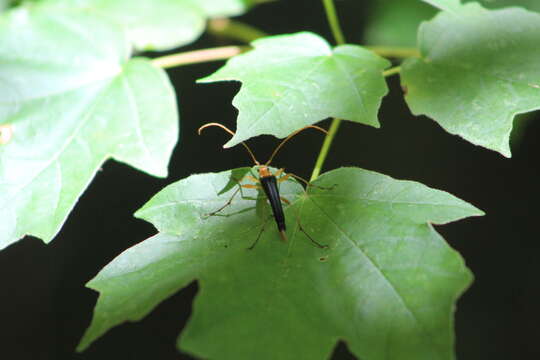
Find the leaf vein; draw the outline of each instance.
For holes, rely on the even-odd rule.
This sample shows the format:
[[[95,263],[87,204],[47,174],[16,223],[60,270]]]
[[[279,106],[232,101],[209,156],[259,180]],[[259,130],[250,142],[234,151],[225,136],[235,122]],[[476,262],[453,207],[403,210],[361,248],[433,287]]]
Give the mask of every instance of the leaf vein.
[[[412,318],[418,325],[419,328],[424,335],[423,339],[424,341],[432,344],[434,348],[437,348],[436,344],[433,341],[427,340],[431,338],[422,323],[408,304],[405,299],[400,293],[390,280],[382,269],[378,267],[378,266],[374,259],[371,258],[364,249],[351,238],[344,229],[342,229],[326,211],[310,197],[310,199],[315,206],[319,209],[321,213],[325,215],[333,226],[348,240],[351,245],[358,249],[369,262],[374,269],[378,272],[388,285],[391,290],[392,290],[396,297],[402,304]]]
[[[288,92],[292,89],[294,89],[290,84],[282,96],[274,102],[272,102],[272,106],[266,110],[246,128],[246,132],[250,130],[257,124],[265,118],[270,112],[272,110],[277,107],[278,104],[285,99]],[[311,70],[306,72],[302,77],[296,79],[296,82],[304,81],[306,79],[318,69],[323,63],[327,61],[328,57],[322,57],[319,62],[315,64]]]

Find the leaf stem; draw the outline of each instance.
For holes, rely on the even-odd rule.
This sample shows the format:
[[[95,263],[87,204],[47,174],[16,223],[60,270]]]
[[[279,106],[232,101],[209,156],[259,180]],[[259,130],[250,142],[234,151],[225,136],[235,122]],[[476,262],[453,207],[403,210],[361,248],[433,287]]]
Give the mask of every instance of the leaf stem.
[[[325,138],[318,157],[313,171],[310,180],[310,182],[314,181],[320,174],[331,145],[336,134],[341,122],[341,119],[335,118],[332,121],[329,131]]]
[[[416,57],[420,57],[420,53],[418,49],[414,48],[404,47],[399,47],[377,46],[366,46],[367,49],[370,50],[383,57],[392,58],[403,58]]]
[[[218,19],[213,19],[208,22],[208,32],[213,35],[223,37],[249,44],[253,41],[259,38],[269,36],[266,33],[250,25],[225,18]]]
[[[173,54],[155,58],[151,61],[154,66],[166,69],[169,68],[190,64],[207,62],[228,59],[243,52],[250,47],[234,46],[224,46],[226,47],[221,47],[198,50]]]
[[[319,176],[332,143],[339,128],[342,119],[334,118],[332,121],[328,134],[325,138],[318,157],[309,182],[316,180],[315,179]],[[329,24],[333,35],[338,45],[344,44],[345,40],[339,21],[333,0],[323,0],[323,3]]]
[[[345,44],[345,39],[338,20],[337,14],[333,0],[323,0],[324,7],[332,33],[338,45]]]
[[[310,178],[310,182],[314,181],[320,174],[326,158],[328,154],[329,150],[341,123],[341,119],[334,118],[328,131],[328,136],[327,134],[325,138],[319,154],[314,168],[312,174]],[[391,76],[400,72],[401,68],[402,67],[396,66],[385,71],[381,74],[385,77]]]
[[[382,73],[384,77],[389,77],[396,74],[400,73],[401,69],[401,67],[400,66],[396,66],[391,68],[387,70],[386,70]]]

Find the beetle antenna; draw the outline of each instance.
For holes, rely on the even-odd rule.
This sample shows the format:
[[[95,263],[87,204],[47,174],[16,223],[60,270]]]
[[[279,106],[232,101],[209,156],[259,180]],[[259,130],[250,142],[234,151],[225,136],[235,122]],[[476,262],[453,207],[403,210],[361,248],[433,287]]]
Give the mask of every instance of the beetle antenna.
[[[318,130],[328,135],[328,132],[324,129],[318,126],[314,125],[309,125],[297,130],[285,138],[276,148],[272,154],[269,159],[265,164],[265,165],[269,165],[275,156],[284,144],[293,137],[304,130],[311,128]]]
[[[207,123],[199,128],[198,130],[198,134],[201,135],[202,130],[203,130],[208,127],[215,126],[219,127],[233,136],[235,135],[235,132],[234,132],[223,125],[219,123]],[[246,143],[245,142],[241,142],[241,143],[247,151],[256,165],[260,165],[260,164],[255,157],[253,153]]]

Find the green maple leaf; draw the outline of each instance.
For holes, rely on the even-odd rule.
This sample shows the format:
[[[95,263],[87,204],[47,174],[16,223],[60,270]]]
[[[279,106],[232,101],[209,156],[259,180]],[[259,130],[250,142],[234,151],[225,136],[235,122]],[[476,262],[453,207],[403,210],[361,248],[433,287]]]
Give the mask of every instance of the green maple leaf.
[[[436,9],[421,1],[417,0],[403,0],[390,2],[387,0],[374,0],[367,23],[364,38],[366,43],[378,46],[395,46],[412,47],[416,46],[417,28],[421,21],[429,19],[436,13]]]
[[[537,65],[540,54],[538,43],[540,36],[540,15],[516,7],[498,10],[487,10],[474,2],[460,7],[458,12],[442,12],[433,20],[422,25],[419,32],[421,59],[407,59],[403,65],[402,82],[407,91],[406,101],[414,114],[424,114],[434,119],[450,133],[456,134],[473,143],[499,152],[510,157],[509,139],[514,115],[540,108],[540,71]]]
[[[424,2],[428,3],[433,6],[442,10],[448,11],[450,12],[459,9],[460,5],[460,0],[421,0]]]
[[[483,0],[479,2],[489,8],[498,8],[505,7],[518,6],[523,7],[529,10],[540,12],[540,2],[536,0]]]
[[[258,2],[261,2],[261,0],[196,0],[196,3],[204,10],[206,15],[210,17],[227,17],[239,15],[243,14],[246,10],[248,8]]]
[[[199,37],[205,29],[205,25],[208,18],[233,16],[243,14],[251,1],[245,0],[116,0],[46,0],[47,3],[66,7],[87,9],[105,17],[125,27],[131,41],[137,49],[162,51],[191,43]]]
[[[365,31],[365,42],[369,44],[380,46],[397,46],[412,47],[416,46],[418,27],[422,21],[431,19],[436,13],[438,9],[445,9],[453,10],[460,2],[405,0],[396,1],[380,0],[374,0],[368,21]],[[536,0],[480,0],[479,2],[484,6],[488,8],[498,8],[510,6],[521,6],[534,11],[540,11],[540,1]],[[473,0],[468,0],[464,2],[470,2]],[[429,2],[433,6],[428,6]]]
[[[175,96],[166,74],[141,57],[130,60],[130,45],[122,29],[88,13],[65,9],[61,11],[39,6],[32,6],[10,11],[0,18],[0,217],[0,249],[28,234],[34,235],[48,242],[56,234],[80,195],[105,160],[112,157],[155,176],[166,176],[168,160],[177,140],[178,124]]]
[[[236,187],[236,181],[251,169],[244,168],[215,174],[193,175],[165,188],[137,212],[136,216],[152,222],[159,231],[157,235],[125,251],[102,270],[87,286],[100,292],[93,320],[80,345],[80,351],[113,326],[127,320],[136,321],[148,314],[156,305],[197,278],[200,290],[194,305],[194,314],[179,339],[179,349],[210,359],[326,359],[339,339],[345,340],[353,353],[365,360],[387,359],[414,360],[453,359],[452,314],[455,300],[471,282],[471,276],[459,255],[449,247],[430,224],[442,224],[482,213],[470,205],[444,192],[431,189],[415,182],[395,180],[387,176],[355,168],[341,168],[319,177],[313,184],[331,189],[310,188],[307,194],[298,183],[282,182],[281,193],[292,203],[285,208],[289,241],[283,244],[269,216],[268,206],[263,197],[256,201],[238,197],[218,216],[206,216],[228,202]],[[325,249],[314,246],[298,225],[315,240],[330,247]],[[254,250],[247,250],[263,227],[262,235]],[[252,198],[259,196],[256,190],[245,189],[244,196]]]
[[[296,130],[328,117],[338,117],[378,127],[377,113],[382,98],[388,91],[382,72],[390,63],[358,45],[342,45],[332,49],[326,41],[313,33],[304,32],[290,35],[273,36],[257,40],[252,43],[254,50],[234,57],[215,73],[198,81],[205,82],[237,80],[243,83],[239,93],[233,100],[233,104],[239,111],[236,135],[224,146],[231,147],[246,139],[263,134],[269,134],[279,137],[284,137]]]

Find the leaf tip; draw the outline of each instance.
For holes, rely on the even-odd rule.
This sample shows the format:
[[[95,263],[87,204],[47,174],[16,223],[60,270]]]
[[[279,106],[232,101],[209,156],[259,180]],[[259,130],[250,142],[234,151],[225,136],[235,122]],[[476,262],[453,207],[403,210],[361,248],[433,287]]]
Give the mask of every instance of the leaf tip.
[[[484,211],[471,204],[467,203],[467,204],[469,208],[469,217],[477,217],[484,216],[487,214]]]
[[[499,151],[504,157],[509,159],[510,158],[512,157],[511,151],[508,147],[504,147],[504,148],[499,150]]]
[[[85,331],[85,332],[75,349],[76,354],[77,353],[81,353],[85,351],[90,345],[94,340],[90,334],[91,326]]]
[[[210,82],[210,80],[211,76],[206,76],[208,77],[204,77],[196,80],[195,82],[198,84],[202,84]]]
[[[233,147],[240,143],[242,141],[238,141],[236,138],[236,135],[235,135],[227,142],[223,145],[223,148],[226,149]]]

